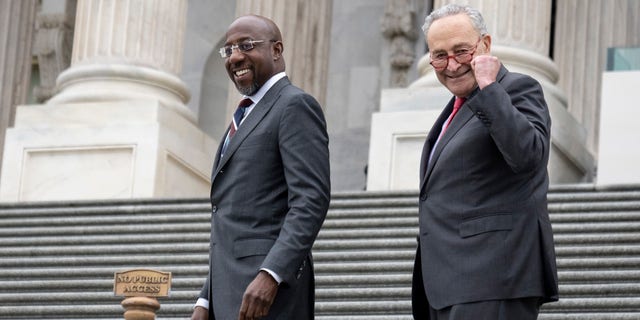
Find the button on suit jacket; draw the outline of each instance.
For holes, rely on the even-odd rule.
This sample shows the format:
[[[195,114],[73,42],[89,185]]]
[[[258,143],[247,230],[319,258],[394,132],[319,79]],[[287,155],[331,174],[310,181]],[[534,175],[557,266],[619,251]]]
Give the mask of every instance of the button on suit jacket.
[[[528,76],[510,72],[502,65],[496,82],[471,94],[456,115],[429,158],[443,123],[452,110],[453,98],[445,108],[428,135],[423,150],[420,174],[419,227],[419,246],[414,273],[413,307],[415,312],[425,311],[428,302],[436,309],[467,302],[526,297],[541,297],[544,302],[558,299],[557,274],[552,232],[547,209],[548,176],[547,171],[550,143],[550,117],[540,84]]]
[[[325,121],[321,108],[315,99],[290,83],[287,76],[274,84],[246,117],[229,143],[223,158],[219,148],[212,174],[211,200],[212,208],[209,276],[200,295],[210,301],[210,319],[237,319],[244,291],[262,267],[271,270],[283,279],[267,319],[309,319],[313,318],[314,286],[311,248],[328,210],[330,195],[328,140]]]

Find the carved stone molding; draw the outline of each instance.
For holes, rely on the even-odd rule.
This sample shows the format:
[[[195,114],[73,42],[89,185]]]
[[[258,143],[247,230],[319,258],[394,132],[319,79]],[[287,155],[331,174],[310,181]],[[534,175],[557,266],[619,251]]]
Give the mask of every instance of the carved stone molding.
[[[71,56],[73,41],[73,15],[64,14],[39,14],[36,19],[36,30],[33,47],[33,54],[37,56],[40,73],[40,85],[35,87],[33,93],[38,102],[43,102],[47,100],[55,94],[56,79],[61,72],[70,66]]]
[[[390,42],[390,53],[389,62],[391,66],[390,83],[390,87],[406,87],[408,84],[408,75],[409,69],[413,64],[415,57],[414,47],[417,36],[415,25],[416,13],[411,0],[388,0],[386,4],[384,15],[381,22],[381,29],[382,33]]]

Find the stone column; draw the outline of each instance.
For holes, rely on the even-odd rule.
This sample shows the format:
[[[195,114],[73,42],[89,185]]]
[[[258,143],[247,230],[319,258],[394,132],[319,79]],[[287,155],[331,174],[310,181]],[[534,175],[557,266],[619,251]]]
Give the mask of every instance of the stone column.
[[[195,126],[195,117],[185,105],[189,98],[189,91],[178,77],[181,67],[187,0],[166,1],[162,0],[79,0],[77,8],[71,67],[60,74],[57,80],[58,93],[45,104],[21,107],[17,111],[15,128],[8,132],[5,152],[10,153],[3,165],[3,178],[0,185],[0,201],[15,201],[165,197],[198,197],[207,195],[215,142]]]
[[[312,95],[324,106],[328,73],[329,44],[331,28],[332,0],[313,1],[299,0],[238,0],[236,12],[238,16],[248,14],[258,14],[272,19],[279,27],[283,37],[285,62],[287,75],[293,83]],[[237,95],[232,95],[230,102],[232,110],[238,102]]]
[[[16,1],[6,0],[0,2],[0,49],[0,73],[1,77],[0,86],[0,168],[2,163],[5,130],[13,125],[15,114],[15,109],[17,105],[26,103],[28,94],[32,63],[31,50],[36,4],[36,0]]]
[[[555,33],[554,58],[560,71],[559,87],[568,92],[568,110],[587,130],[587,147],[597,155],[599,149],[598,144],[601,102],[602,80],[602,74],[605,70],[607,58],[607,48],[614,47],[640,47],[640,1],[634,0],[592,0],[588,1],[572,0],[557,1]]]
[[[189,92],[185,85],[177,76],[181,69],[187,0],[167,1],[154,0],[150,1],[80,0],[77,6],[76,26],[71,61],[71,68],[62,73],[58,78],[57,83],[60,93],[50,100],[50,104],[96,101],[116,101],[136,99],[151,99],[159,101],[191,121],[195,121],[195,117],[184,104],[189,100]]]
[[[640,2],[635,0],[598,0],[588,1],[567,0],[558,2],[554,57],[561,71],[559,85],[568,92],[568,109],[588,131],[587,147],[598,155],[596,186],[603,187],[618,184],[636,184],[640,182],[640,171],[637,164],[640,157],[640,152],[637,147],[640,135],[637,123],[638,109],[635,100],[635,91],[640,83],[640,71],[620,70],[607,70],[608,48],[620,47],[625,48],[640,47]]]

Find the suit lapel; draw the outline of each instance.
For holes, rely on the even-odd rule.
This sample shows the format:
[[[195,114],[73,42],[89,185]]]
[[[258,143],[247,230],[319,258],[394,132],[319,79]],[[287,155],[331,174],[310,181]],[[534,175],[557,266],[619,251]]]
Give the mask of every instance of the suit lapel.
[[[217,160],[212,174],[212,183],[220,170],[229,160],[242,143],[251,133],[255,128],[264,118],[272,108],[279,97],[282,89],[290,83],[286,76],[278,81],[272,86],[244,120],[231,140],[228,145],[225,154],[222,158],[220,157],[221,147],[224,142],[221,142],[216,155]],[[226,137],[226,134],[222,137]]]
[[[428,135],[424,145],[421,159],[420,172],[420,185],[421,187],[425,184],[426,180],[427,174],[430,170],[429,158],[434,145],[436,142],[441,130],[440,129],[453,109],[453,98],[446,106],[437,119],[433,125]]]
[[[473,116],[473,112],[463,104],[463,105],[453,119],[444,134],[437,143],[430,161],[429,160],[429,156],[437,138],[440,133],[440,129],[452,111],[454,99],[451,99],[444,111],[439,118],[434,127],[437,130],[432,130],[429,137],[433,139],[433,143],[430,143],[428,150],[423,156],[423,162],[426,163],[426,168],[421,178],[421,189],[425,186],[428,179],[444,148],[448,145],[451,140]]]
[[[227,136],[230,129],[228,125],[227,129],[222,137],[223,137],[218,145],[217,151],[215,155],[213,168],[215,173],[217,167],[220,161],[220,157],[226,137]]]

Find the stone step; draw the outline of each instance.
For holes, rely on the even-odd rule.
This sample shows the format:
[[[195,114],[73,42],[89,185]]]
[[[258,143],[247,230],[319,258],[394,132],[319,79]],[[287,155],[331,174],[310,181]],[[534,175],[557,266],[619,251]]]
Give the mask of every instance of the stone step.
[[[20,235],[15,233],[6,237],[2,237],[2,245],[19,247],[20,246],[37,247],[55,244],[59,246],[86,245],[90,244],[101,245],[130,244],[136,243],[153,244],[161,244],[187,242],[198,243],[209,243],[209,231],[204,232],[169,233],[159,234],[155,233],[149,234],[122,234],[118,233],[112,234],[74,235],[57,236],[24,234]]]
[[[144,244],[152,246],[160,244],[177,243],[200,245],[209,241],[209,232],[190,232],[186,234],[175,233],[161,234],[123,235],[114,230],[116,234],[78,235],[64,237],[44,235],[40,236],[26,235],[21,236],[14,234],[2,238],[3,246],[0,250],[30,250],[23,247],[43,248],[54,245],[64,247],[88,245],[97,246],[107,246]],[[554,238],[556,245],[561,246],[575,244],[627,244],[640,243],[640,234],[634,230],[629,230],[625,224],[618,224],[622,228],[611,231],[613,225],[594,225],[593,230],[589,230],[589,225],[573,226],[576,228],[559,228],[556,223]],[[398,227],[381,229],[383,227],[369,227],[365,228],[355,228],[342,230],[334,229],[325,229],[320,231],[317,242],[343,240],[352,240],[378,238],[407,239],[415,239],[418,232],[417,227]]]
[[[152,249],[162,247],[169,243],[185,246],[188,251],[200,251],[203,245],[207,245],[209,238],[209,232],[191,233],[185,234],[174,233],[168,234],[124,235],[113,234],[102,235],[48,236],[27,236],[21,237],[15,234],[8,237],[2,237],[3,247],[0,247],[0,252],[3,256],[20,255],[33,255],[37,253],[45,254],[46,250],[57,250],[61,253],[78,249],[77,252],[87,253],[98,250],[106,251],[110,248],[121,248],[125,246],[147,246]],[[576,227],[576,229],[583,229],[583,233],[578,231],[561,233],[556,228],[554,238],[557,247],[569,247],[573,245],[595,245],[640,244],[640,233],[625,227],[623,230],[607,231],[601,226],[595,226],[596,231],[586,233],[587,226]],[[334,244],[338,241],[360,241],[373,238],[384,239],[415,239],[418,232],[416,227],[381,229],[373,227],[369,228],[342,230],[324,230],[320,232],[317,241],[316,251],[325,246],[321,243],[329,243]],[[564,231],[573,230],[565,227]]]
[[[143,234],[151,232],[158,234],[168,234],[196,232],[209,232],[210,228],[209,224],[201,223],[162,223],[164,224],[146,225],[127,224],[107,225],[95,225],[78,227],[70,226],[59,226],[54,228],[42,226],[38,227],[24,227],[6,228],[0,229],[0,237],[9,237],[19,234],[31,236],[38,235],[55,236],[77,236],[98,235],[117,234],[130,235]]]
[[[53,245],[28,247],[22,246],[8,246],[0,249],[0,253],[4,257],[19,257],[23,256],[34,257],[60,257],[65,256],[69,257],[80,256],[93,256],[97,255],[102,256],[108,255],[115,256],[119,255],[123,256],[135,254],[166,254],[175,253],[181,255],[191,253],[206,254],[210,245],[206,242],[198,243],[174,243],[169,246],[166,244],[132,244],[102,245],[73,245],[65,246]]]
[[[104,290],[112,288],[112,281],[99,281],[90,286],[84,286],[77,282],[73,287],[63,285],[52,287],[54,294],[44,295],[36,290],[36,284],[31,284],[32,291],[26,291],[14,293],[0,293],[0,306],[10,303],[19,305],[36,303],[63,304],[81,300],[98,304],[110,304],[112,300],[117,299],[110,290]],[[401,283],[400,287],[387,285],[376,287],[371,286],[326,288],[318,288],[316,292],[316,301],[356,301],[369,300],[373,301],[382,300],[410,300],[411,288]],[[605,291],[609,297],[631,297],[640,295],[640,284],[636,283],[623,283],[576,285],[560,285],[560,292],[565,300],[573,299],[570,305],[574,307],[575,301],[584,298],[600,298],[593,295],[594,292]],[[186,280],[176,280],[172,282],[172,290],[170,296],[172,301],[191,301],[200,291],[192,287],[202,284],[203,279],[195,278]],[[555,309],[568,308],[561,303],[554,304]]]
[[[138,200],[112,200],[107,203],[93,201],[49,202],[7,204],[3,204],[3,212],[30,210],[34,212],[39,212],[44,215],[50,215],[57,212],[63,214],[84,213],[96,215],[101,215],[109,211],[115,212],[126,211],[142,212],[146,211],[161,212],[175,212],[208,211],[209,205],[206,199],[199,198],[195,199]],[[398,208],[405,206],[413,206],[417,204],[418,193],[414,191],[402,192],[382,192],[360,191],[358,192],[340,192],[332,194],[331,208],[354,208],[363,206],[388,207]],[[603,202],[612,201],[616,202],[627,201],[632,201],[640,199],[640,191],[631,189],[626,191],[622,190],[595,190],[589,186],[586,191],[578,190],[566,192],[554,192],[555,188],[551,186],[548,198],[550,203],[561,202],[575,202],[579,203],[599,201]]]
[[[159,210],[158,206],[142,207],[134,210],[126,208],[97,208],[93,211],[79,210],[65,213],[63,208],[56,210],[41,210],[33,211],[26,208],[7,211],[5,206],[0,204],[3,214],[0,218],[0,227],[50,226],[83,225],[101,225],[106,224],[113,225],[132,223],[144,225],[149,224],[202,221],[204,223],[209,223],[210,208],[208,204],[201,205],[194,211],[173,209],[169,210]],[[618,202],[591,202],[549,204],[550,214],[552,221],[563,222],[561,221],[634,220],[640,216],[640,200],[636,201]],[[417,204],[407,207],[378,207],[374,202],[355,209],[347,209],[333,208],[328,212],[327,220],[357,219],[398,218],[417,217]],[[558,210],[553,210],[556,206]]]
[[[134,255],[137,262],[146,259],[147,263],[168,264],[172,258],[177,258],[186,263],[193,262],[196,258],[207,254],[208,248],[207,243],[177,243],[170,246],[161,244],[115,245],[87,246],[88,245],[59,247],[55,246],[31,247],[24,246],[16,247],[7,247],[0,249],[0,254],[4,257],[0,261],[0,266],[7,267],[16,265],[25,266],[41,266],[51,263],[55,265],[63,265],[67,263],[86,263],[90,265],[120,261]],[[317,261],[321,261],[328,255],[320,255],[324,251],[345,251],[342,257],[352,259],[358,257],[353,255],[354,251],[363,251],[362,255],[374,255],[380,258],[387,254],[391,254],[391,259],[397,256],[391,249],[402,250],[403,257],[414,254],[417,244],[415,239],[401,239],[390,238],[369,240],[360,239],[352,240],[328,240],[316,242],[313,249]],[[635,258],[640,257],[640,244],[631,243],[605,245],[589,244],[590,245],[574,244],[556,246],[556,253],[559,259],[567,257],[576,257],[591,258],[606,257]]]
[[[555,213],[551,212],[550,215],[550,219],[554,225],[566,223],[575,223],[580,222],[580,223],[603,222],[618,222],[622,221],[629,222],[637,222],[640,218],[640,211],[631,211],[609,212],[591,212],[585,211],[576,213],[572,212]]]
[[[100,256],[88,256],[62,257],[52,256],[48,257],[4,258],[0,259],[0,268],[15,267],[25,267],[35,268],[52,267],[63,268],[67,266],[77,265],[88,266],[109,266],[113,267],[142,266],[167,266],[179,264],[208,265],[208,256],[205,252],[201,254],[175,255],[128,255],[112,256],[108,255]]]
[[[145,200],[140,199],[126,200],[90,201],[72,201],[20,203],[1,203],[0,207],[3,213],[3,217],[21,217],[25,216],[36,217],[66,217],[83,216],[98,217],[110,215],[143,214],[149,213],[156,214],[168,213],[173,214],[180,214],[210,212],[210,204],[207,199],[197,199],[175,200],[167,199]]]
[[[617,312],[617,310],[614,310],[608,313],[597,312],[581,313],[583,312],[564,313],[566,312],[558,313],[547,313],[543,311],[539,316],[537,320],[635,320],[640,319],[640,311],[635,310],[631,310],[626,312]]]
[[[554,193],[553,192],[549,193],[547,198],[549,203],[574,203],[597,202],[611,202],[632,201],[636,201],[640,199],[640,191],[634,190],[629,191],[623,191],[595,192],[597,191],[589,192]]]
[[[69,319],[100,320],[110,319],[115,320],[121,320],[123,311],[119,305],[113,306],[90,306],[77,305],[73,306],[37,306],[28,308],[18,307],[0,307],[0,313],[12,319]],[[315,320],[363,320],[367,319],[376,320],[411,320],[410,310],[404,304],[390,302],[377,302],[375,307],[366,306],[353,312],[356,314],[343,314],[345,309],[349,311],[349,305],[336,303],[332,305],[324,306],[318,303]],[[635,320],[640,319],[640,311],[634,310],[623,311],[614,309],[610,312],[578,312],[572,313],[547,311],[544,306],[538,319],[543,320]],[[169,320],[177,319],[184,320],[186,315],[190,314],[190,306],[168,304],[160,300],[162,306],[158,313],[158,319]],[[383,314],[362,314],[372,309]],[[380,305],[386,305],[391,304],[393,309],[381,308]],[[343,310],[341,314],[332,314],[325,310],[332,312],[336,310]],[[388,314],[393,311],[397,314]],[[400,311],[396,310],[404,306]]]
[[[83,268],[70,268],[66,270],[51,268],[36,269],[20,274],[18,269],[8,269],[0,283],[0,287],[4,290],[18,290],[22,291],[37,290],[41,288],[72,290],[76,288],[98,288],[112,285],[114,272],[135,268],[135,266]],[[318,285],[330,287],[373,286],[393,286],[399,284],[410,284],[412,267],[411,263],[381,263],[373,266],[351,264],[346,266],[319,264],[316,273]],[[640,271],[632,269],[595,269],[577,268],[559,271],[558,275],[562,284],[585,285],[606,285],[606,282],[619,284],[640,282]],[[161,266],[153,266],[172,272],[174,279],[174,285],[181,287],[200,286],[207,273],[207,267]],[[596,288],[587,286],[581,288]],[[22,277],[17,279],[16,274]]]
[[[3,268],[0,274],[0,279],[21,279],[19,281],[24,281],[20,278],[33,280],[44,279],[50,280],[63,279],[88,279],[92,278],[99,279],[104,279],[113,278],[115,272],[123,271],[130,268],[118,267],[114,269],[114,267],[98,266],[89,267],[85,266],[71,266],[64,268],[49,267],[39,268]],[[192,279],[192,277],[197,277],[200,282],[202,278],[206,277],[208,272],[207,265],[185,264],[187,265],[172,265],[166,266],[173,275],[175,281],[180,281]]]
[[[600,211],[604,212],[615,211],[636,211],[640,210],[640,201],[625,201],[621,202],[611,201],[605,202],[588,202],[566,203],[548,203],[548,210],[555,213],[562,212],[577,212]]]
[[[123,215],[113,216],[103,215],[95,217],[86,215],[70,217],[49,216],[45,217],[33,217],[23,213],[21,217],[7,218],[4,212],[0,220],[1,235],[8,235],[10,230],[16,233],[25,233],[42,234],[47,228],[56,227],[52,232],[65,233],[75,227],[84,228],[85,233],[94,233],[99,234],[114,228],[125,228],[121,231],[136,231],[142,228],[172,226],[176,226],[180,232],[186,227],[191,227],[191,231],[207,232],[209,225],[209,211],[205,211],[197,213],[150,214]],[[389,210],[371,208],[360,211],[346,212],[330,211],[323,229],[358,227],[370,225],[375,226],[398,226],[417,226],[417,209],[407,210]],[[640,211],[606,212],[600,212],[597,207],[592,211],[584,211],[577,213],[566,212],[558,213],[550,212],[551,221],[560,226],[567,223],[586,222],[594,223],[601,222],[613,223],[620,222],[637,222],[640,217]],[[95,227],[103,227],[107,230],[97,229]]]

